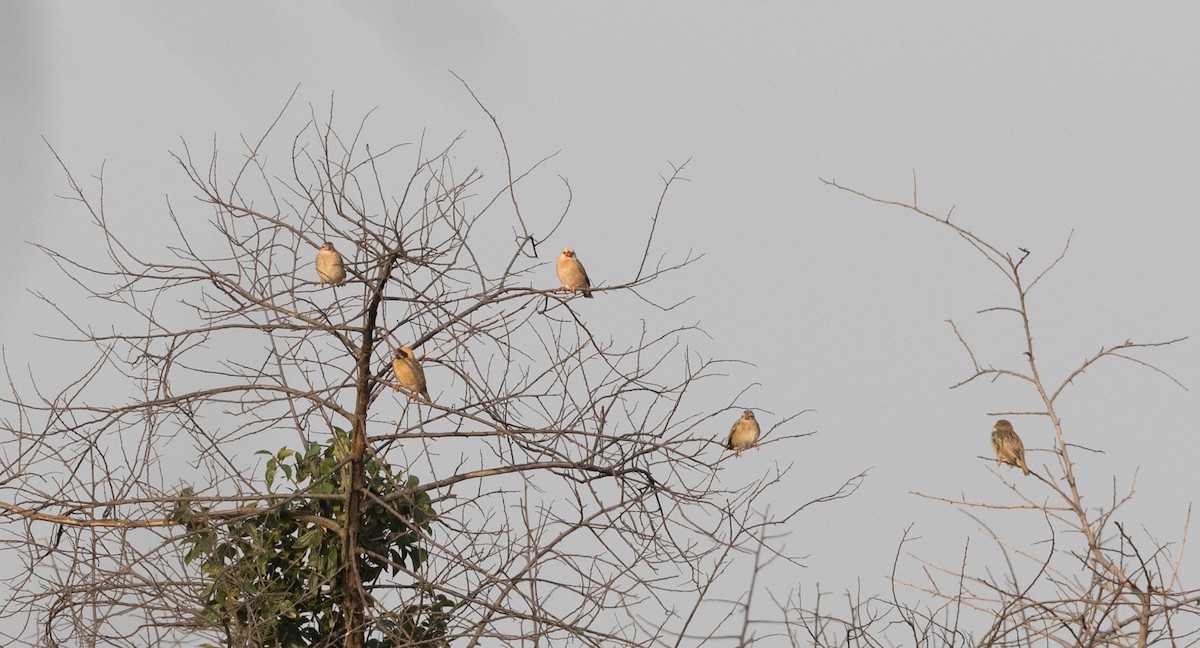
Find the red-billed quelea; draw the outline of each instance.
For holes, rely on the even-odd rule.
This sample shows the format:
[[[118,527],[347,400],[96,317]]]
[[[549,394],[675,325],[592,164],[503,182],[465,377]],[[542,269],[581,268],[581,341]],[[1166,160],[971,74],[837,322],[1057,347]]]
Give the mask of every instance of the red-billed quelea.
[[[315,264],[320,286],[327,283],[335,286],[339,286],[345,283],[347,275],[342,256],[334,248],[331,242],[326,241],[318,251]]]
[[[411,347],[401,347],[393,351],[393,372],[398,382],[393,387],[394,391],[399,391],[401,387],[409,391],[411,398],[416,399],[418,394],[433,403],[427,389],[425,375],[420,363],[416,360]]]
[[[1026,476],[1030,474],[1025,459],[1025,450],[1022,442],[1015,432],[1009,421],[1001,419],[995,423],[991,438],[991,442],[996,456],[997,461],[1013,466],[1021,468]]]
[[[742,415],[733,425],[727,443],[727,448],[735,451],[735,456],[740,456],[740,452],[753,447],[758,448],[757,440],[760,432],[760,428],[753,412],[749,410],[745,410]]]
[[[559,290],[573,292],[582,291],[584,298],[592,298],[590,281],[584,268],[576,256],[574,250],[569,247],[564,249],[558,258],[556,266],[557,274],[562,286]]]

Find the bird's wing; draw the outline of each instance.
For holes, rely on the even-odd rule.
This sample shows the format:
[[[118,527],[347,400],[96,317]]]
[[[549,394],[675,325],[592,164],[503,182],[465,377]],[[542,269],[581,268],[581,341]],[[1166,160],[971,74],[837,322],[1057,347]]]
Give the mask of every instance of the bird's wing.
[[[1019,436],[1014,432],[1010,432],[1010,438],[1015,450],[1018,454],[1023,455],[1024,449],[1023,443]]]
[[[424,372],[422,367],[418,361],[414,359],[407,359],[407,363],[412,376],[412,384],[415,391],[424,393],[426,389],[426,382]]]

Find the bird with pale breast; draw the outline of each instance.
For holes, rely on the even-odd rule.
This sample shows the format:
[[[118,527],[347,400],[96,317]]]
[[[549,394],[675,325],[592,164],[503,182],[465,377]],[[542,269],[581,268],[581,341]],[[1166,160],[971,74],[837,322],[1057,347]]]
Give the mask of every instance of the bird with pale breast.
[[[343,285],[346,281],[347,274],[345,269],[343,257],[335,249],[331,242],[325,241],[317,253],[315,264],[320,286],[328,284],[335,286]]]
[[[727,448],[733,450],[736,456],[740,456],[741,451],[751,448],[758,448],[757,440],[760,432],[760,428],[754,414],[751,410],[745,410],[740,418],[733,425],[727,443]]]
[[[585,298],[592,298],[591,284],[586,271],[572,248],[568,247],[563,250],[557,260],[556,267],[557,274],[562,286],[559,290],[572,292],[581,291]]]
[[[392,351],[393,357],[392,368],[398,383],[393,385],[393,391],[399,391],[401,386],[410,392],[410,398],[415,400],[418,394],[431,403],[433,402],[427,390],[425,375],[420,363],[416,360],[412,349],[408,347],[400,347]]]
[[[997,461],[1022,469],[1025,475],[1029,475],[1030,471],[1025,460],[1025,450],[1022,442],[1009,421],[1003,419],[996,421],[991,437],[991,442]]]

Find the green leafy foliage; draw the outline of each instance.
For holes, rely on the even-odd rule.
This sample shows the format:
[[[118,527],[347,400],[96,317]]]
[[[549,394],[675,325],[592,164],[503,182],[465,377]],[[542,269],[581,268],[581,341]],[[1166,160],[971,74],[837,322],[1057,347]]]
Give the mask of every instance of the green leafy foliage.
[[[351,444],[348,432],[336,427],[329,445],[311,444],[304,454],[285,447],[268,457],[264,478],[272,497],[235,511],[216,512],[194,499],[194,490],[185,487],[170,519],[187,529],[185,562],[198,565],[204,584],[199,593],[203,620],[226,629],[235,644],[289,648],[339,644],[342,633],[339,605],[342,598],[340,578],[342,538],[346,528],[344,490]],[[358,525],[358,584],[369,594],[385,572],[396,580],[409,580],[403,570],[418,571],[428,554],[420,545],[421,534],[429,534],[436,515],[428,494],[415,490],[420,480],[398,474],[381,458],[370,454],[365,463],[364,484],[372,496],[365,499]],[[392,648],[405,645],[442,646],[454,602],[439,593],[387,611],[375,599],[365,645],[369,648]]]

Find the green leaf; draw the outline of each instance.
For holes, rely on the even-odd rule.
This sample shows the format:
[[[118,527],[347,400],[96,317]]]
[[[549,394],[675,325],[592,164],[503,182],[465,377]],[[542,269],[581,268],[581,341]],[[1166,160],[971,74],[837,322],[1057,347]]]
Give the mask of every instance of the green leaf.
[[[307,531],[302,534],[294,544],[295,547],[304,549],[312,547],[319,547],[323,539],[323,532],[318,528]]]
[[[256,645],[283,647],[316,645],[339,632],[341,552],[339,535],[319,526],[297,522],[300,515],[315,515],[345,521],[343,500],[310,498],[298,492],[295,497],[258,515],[209,527],[194,520],[208,509],[180,499],[171,514],[190,526],[181,540],[187,563],[195,563],[204,584],[198,591],[199,616],[214,625],[226,625],[246,630],[246,638]],[[386,572],[395,575],[406,563],[417,569],[429,555],[416,528],[427,529],[437,515],[428,493],[410,492],[390,506],[366,506],[358,522],[360,546],[388,558],[356,557],[361,585],[370,589]],[[284,483],[278,474],[283,473],[297,492],[303,487],[311,494],[341,494],[349,470],[338,462],[350,454],[351,433],[336,427],[328,444],[311,443],[302,454],[284,447],[268,457],[264,476],[268,491]],[[441,598],[427,605],[413,605],[395,611],[394,623],[381,618],[367,630],[367,647],[394,648],[394,641],[385,637],[401,635],[431,648],[443,645],[450,617],[441,610],[454,607],[452,600]],[[369,453],[366,466],[367,488],[385,500],[420,484],[416,476],[398,474],[382,455]],[[180,490],[185,498],[193,496],[190,488]]]
[[[275,458],[271,458],[266,462],[265,479],[267,490],[270,491],[273,485],[278,466],[278,462]]]

